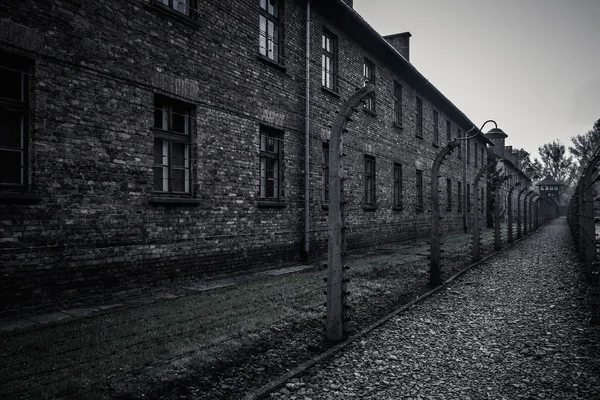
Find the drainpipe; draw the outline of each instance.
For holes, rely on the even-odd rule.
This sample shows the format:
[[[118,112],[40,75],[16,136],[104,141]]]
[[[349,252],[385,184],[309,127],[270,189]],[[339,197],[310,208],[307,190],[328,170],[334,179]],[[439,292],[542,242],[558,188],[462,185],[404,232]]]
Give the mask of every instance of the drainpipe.
[[[304,242],[304,249],[307,260],[309,258],[310,242],[309,231],[310,233],[310,187],[310,121],[309,117],[310,107],[310,24],[311,0],[308,0],[306,8],[306,53],[305,57],[306,65],[305,98],[305,164],[304,168],[305,188],[304,198],[305,200],[305,219]]]

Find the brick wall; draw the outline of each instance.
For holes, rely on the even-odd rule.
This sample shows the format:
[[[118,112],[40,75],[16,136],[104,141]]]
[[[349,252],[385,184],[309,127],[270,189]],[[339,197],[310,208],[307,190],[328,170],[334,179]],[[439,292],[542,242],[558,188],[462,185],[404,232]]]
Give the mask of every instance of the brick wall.
[[[203,1],[196,18],[188,21],[143,0],[128,2],[101,0],[93,2],[28,0],[7,5],[0,12],[0,50],[26,56],[31,60],[30,171],[28,194],[41,199],[33,204],[0,203],[0,259],[2,278],[2,303],[6,309],[47,306],[106,296],[113,292],[194,277],[238,274],[303,260],[304,168],[304,33],[305,6],[302,1],[286,1],[283,14],[284,32],[283,67],[258,56],[257,9],[251,1],[238,1],[235,7],[216,1]],[[327,211],[321,199],[321,150],[339,106],[362,84],[364,56],[376,63],[376,115],[358,111],[345,138],[348,201],[349,249],[354,249],[408,239],[429,233],[430,168],[439,147],[432,145],[432,109],[439,110],[440,146],[446,143],[445,122],[448,117],[378,54],[373,54],[315,6],[311,19],[311,172],[311,260],[320,258],[325,248]],[[153,122],[156,93],[194,106],[192,144],[193,204],[153,203]],[[284,207],[265,207],[259,200],[259,129],[261,125],[283,130]],[[339,94],[322,90],[320,66],[321,34],[324,26],[338,37]],[[463,181],[464,160],[452,154],[441,170],[442,210],[446,210],[444,181],[450,176],[454,186],[453,210],[445,212],[444,230],[462,228],[463,215],[456,210],[456,182]],[[363,209],[365,154],[376,159],[376,210]],[[403,164],[403,210],[392,209],[393,162]],[[403,84],[403,130],[393,126],[393,80]],[[424,175],[424,210],[415,210],[415,171],[420,168]],[[424,136],[416,138],[414,116],[416,95],[423,99]],[[470,128],[453,122],[453,136]],[[471,183],[476,171],[468,164],[465,177]]]

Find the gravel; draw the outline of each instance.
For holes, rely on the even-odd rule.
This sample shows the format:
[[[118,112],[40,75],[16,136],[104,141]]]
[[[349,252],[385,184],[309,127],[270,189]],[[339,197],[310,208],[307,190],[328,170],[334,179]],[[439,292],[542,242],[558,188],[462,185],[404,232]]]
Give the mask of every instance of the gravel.
[[[280,399],[331,399],[335,398],[424,399],[600,399],[600,329],[592,324],[587,285],[584,281],[581,265],[572,250],[572,245],[565,219],[561,218],[494,259],[472,270],[443,290],[354,343],[331,359],[310,369],[302,376],[292,380],[269,397]]]

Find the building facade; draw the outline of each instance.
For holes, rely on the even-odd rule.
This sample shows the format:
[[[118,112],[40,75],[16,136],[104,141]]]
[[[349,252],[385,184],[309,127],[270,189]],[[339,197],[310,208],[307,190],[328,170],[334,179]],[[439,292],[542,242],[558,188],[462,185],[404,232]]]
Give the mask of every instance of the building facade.
[[[0,265],[4,310],[72,302],[125,290],[190,278],[246,273],[283,264],[319,259],[326,251],[330,129],[342,104],[368,80],[376,89],[354,116],[344,139],[349,250],[426,236],[430,228],[430,189],[432,160],[444,145],[474,128],[474,124],[409,63],[409,33],[380,37],[345,1],[239,0],[229,2],[185,0],[28,1],[4,3],[0,9],[0,76],[8,84],[0,88]],[[480,134],[446,159],[439,176],[443,202],[443,229],[469,229],[473,177],[486,162],[490,140]],[[479,186],[485,203],[485,183]]]

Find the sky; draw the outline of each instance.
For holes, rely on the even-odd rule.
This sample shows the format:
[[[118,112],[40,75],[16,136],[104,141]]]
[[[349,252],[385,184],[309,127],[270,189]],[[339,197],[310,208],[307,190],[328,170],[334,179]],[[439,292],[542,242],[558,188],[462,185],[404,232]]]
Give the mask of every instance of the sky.
[[[381,36],[408,31],[412,34],[410,45],[410,62],[435,86],[474,122],[480,126],[486,120],[493,119],[507,135],[506,144],[518,148],[523,148],[536,158],[539,146],[557,139],[568,147],[573,136],[586,133],[600,117],[600,0],[354,0],[354,8]],[[494,127],[491,123],[484,128],[484,133]]]

